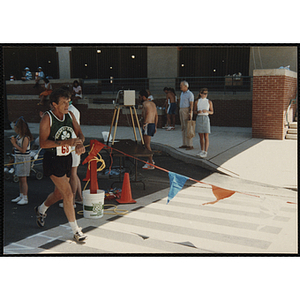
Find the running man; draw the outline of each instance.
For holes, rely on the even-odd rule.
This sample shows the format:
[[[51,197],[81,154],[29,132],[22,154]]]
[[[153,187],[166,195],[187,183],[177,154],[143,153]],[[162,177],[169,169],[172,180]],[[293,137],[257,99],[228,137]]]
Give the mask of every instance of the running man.
[[[60,88],[53,91],[50,96],[50,102],[52,109],[46,112],[42,118],[40,124],[39,141],[40,147],[46,149],[43,160],[43,165],[44,175],[50,177],[55,186],[54,190],[41,205],[34,208],[36,215],[36,222],[39,227],[44,227],[45,224],[46,212],[51,205],[62,199],[64,211],[74,234],[74,238],[77,242],[81,242],[85,240],[87,236],[83,234],[76,221],[75,212],[73,205],[73,193],[69,182],[72,166],[72,160],[71,147],[75,147],[75,152],[80,155],[86,151],[83,143],[85,139],[73,113],[68,111],[70,98],[70,92]],[[74,131],[78,138],[71,138]]]
[[[142,128],[143,138],[145,143],[145,147],[150,151],[152,151],[150,145],[151,141],[151,137],[156,133],[157,129],[158,117],[157,110],[156,106],[154,102],[150,100],[148,100],[148,94],[146,90],[142,90],[139,94],[139,99],[142,100],[143,107],[142,108],[142,112],[143,124]],[[154,167],[149,164],[145,164],[142,169],[154,169]],[[154,156],[150,156],[149,161],[146,161],[152,164],[154,164],[153,157]]]

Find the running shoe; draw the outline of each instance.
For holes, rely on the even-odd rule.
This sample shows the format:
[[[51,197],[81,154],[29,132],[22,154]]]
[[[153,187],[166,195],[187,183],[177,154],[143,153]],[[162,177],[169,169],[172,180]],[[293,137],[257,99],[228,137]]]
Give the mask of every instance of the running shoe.
[[[78,228],[78,230],[74,235],[74,239],[78,242],[83,242],[87,237],[87,235],[83,234],[81,230],[83,228]]]
[[[198,156],[202,156],[200,155],[204,154],[205,151],[201,150],[198,154],[195,155]]]
[[[16,204],[20,205],[24,205],[28,204],[28,199],[23,198]]]
[[[19,196],[16,198],[11,200],[11,202],[19,202],[19,201],[23,199],[21,198],[23,197]]]
[[[46,218],[47,214],[45,213],[46,214],[41,214],[38,209],[38,207],[37,205],[34,209],[34,210],[36,214],[36,222],[39,227],[44,227],[45,223],[44,219]]]
[[[202,158],[206,158],[207,156],[207,152],[206,151],[202,151],[204,152],[200,153],[200,157]]]
[[[171,126],[166,129],[168,131],[174,130],[176,128]]]
[[[146,163],[142,168],[144,169],[151,170],[155,169],[155,167]]]

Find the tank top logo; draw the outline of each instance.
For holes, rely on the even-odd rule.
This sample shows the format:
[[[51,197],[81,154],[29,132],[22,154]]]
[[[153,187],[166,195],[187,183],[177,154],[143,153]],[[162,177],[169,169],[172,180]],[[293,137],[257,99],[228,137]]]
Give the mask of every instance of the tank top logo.
[[[72,128],[68,126],[64,126],[62,127],[56,132],[55,136],[55,140],[63,140],[70,139],[72,135],[73,132],[73,128]]]

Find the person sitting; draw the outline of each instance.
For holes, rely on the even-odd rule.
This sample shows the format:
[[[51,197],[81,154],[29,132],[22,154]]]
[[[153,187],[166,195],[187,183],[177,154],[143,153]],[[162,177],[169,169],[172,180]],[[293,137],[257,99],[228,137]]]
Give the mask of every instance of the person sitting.
[[[50,82],[47,78],[44,79],[45,85],[45,90],[39,95],[40,101],[38,104],[39,105],[44,105],[44,101],[46,97],[52,93],[52,86]]]
[[[73,83],[73,87],[71,99],[75,105],[78,101],[78,99],[82,99],[82,89],[77,80],[76,79]]]
[[[22,77],[21,78],[23,81],[32,80],[32,73],[30,71],[29,67],[26,67],[24,70],[25,75]]]
[[[38,72],[36,72],[35,81],[36,82],[34,86],[34,88],[37,88],[39,84],[39,81],[44,79],[45,77],[45,75],[43,71],[42,72],[42,67],[39,67],[38,70]]]

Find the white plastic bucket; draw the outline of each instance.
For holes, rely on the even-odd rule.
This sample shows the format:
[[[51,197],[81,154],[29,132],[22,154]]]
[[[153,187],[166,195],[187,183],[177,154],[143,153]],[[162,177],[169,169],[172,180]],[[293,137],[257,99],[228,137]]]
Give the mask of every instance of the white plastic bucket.
[[[110,132],[104,131],[103,130],[102,135],[105,143],[106,142],[107,142],[108,137],[109,133]],[[110,142],[112,142],[112,137],[110,134],[109,141]]]
[[[83,214],[85,218],[89,218],[94,219],[101,218],[103,215],[103,208],[104,204],[105,192],[104,190],[97,190],[97,194],[92,194],[91,195],[90,190],[85,190],[82,192],[83,198]]]

